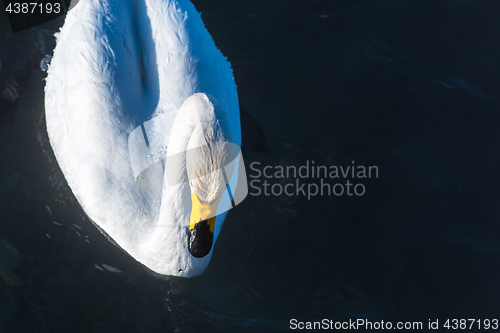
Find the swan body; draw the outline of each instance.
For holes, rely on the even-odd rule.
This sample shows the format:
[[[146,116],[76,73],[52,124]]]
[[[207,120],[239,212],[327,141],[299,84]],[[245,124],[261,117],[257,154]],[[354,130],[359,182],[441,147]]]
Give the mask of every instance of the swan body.
[[[57,43],[46,80],[45,99],[47,130],[54,153],[71,189],[88,216],[111,240],[148,268],[160,274],[190,277],[202,273],[210,261],[213,247],[231,204],[230,189],[234,187],[244,167],[240,156],[229,171],[220,167],[228,163],[227,145],[242,146],[237,92],[230,65],[217,48],[193,5],[187,0],[82,0],[68,13],[64,26],[57,35]],[[129,146],[132,132],[147,122],[162,117],[170,118],[172,122],[159,122],[157,128],[166,151],[163,185],[156,189],[139,187],[131,166]],[[190,247],[196,245],[196,233],[211,231],[213,238],[205,246],[207,251],[196,257]],[[196,229],[198,220],[206,222],[203,230]]]

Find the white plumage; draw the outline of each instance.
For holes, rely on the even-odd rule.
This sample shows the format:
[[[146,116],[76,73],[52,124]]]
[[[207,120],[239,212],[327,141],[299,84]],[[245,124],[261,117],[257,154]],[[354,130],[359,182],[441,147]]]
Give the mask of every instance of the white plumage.
[[[220,124],[219,129],[237,145],[241,145],[241,136],[237,93],[230,65],[217,48],[192,4],[187,0],[82,0],[68,14],[64,25],[57,37],[57,44],[48,72],[45,93],[46,119],[49,138],[58,162],[74,194],[91,220],[95,223],[121,247],[137,260],[154,271],[163,274],[189,277],[202,273],[209,261],[212,253],[202,258],[194,258],[186,249],[186,227],[189,223],[191,192],[188,181],[173,185],[163,190],[144,189],[136,185],[129,158],[128,137],[134,129],[153,117],[172,112],[177,113],[174,126],[164,129],[170,137],[167,151],[170,156],[201,145],[205,136],[195,134],[201,129],[189,128],[189,120],[196,109],[203,124]],[[215,243],[226,214],[217,215],[214,236]],[[230,183],[237,182],[237,171],[230,176]],[[224,210],[230,203],[223,200],[220,204]],[[220,107],[214,107],[214,101],[219,101]],[[213,101],[204,94],[215,97]]]

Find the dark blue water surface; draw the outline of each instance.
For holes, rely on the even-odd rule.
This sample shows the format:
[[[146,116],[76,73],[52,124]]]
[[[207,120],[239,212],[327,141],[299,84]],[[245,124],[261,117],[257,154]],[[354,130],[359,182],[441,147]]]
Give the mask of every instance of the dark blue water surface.
[[[259,332],[288,330],[292,317],[302,321],[365,319],[376,321],[423,321],[453,318],[500,318],[500,39],[500,2],[496,0],[308,0],[194,0],[195,4],[217,45],[232,64],[241,103],[245,163],[250,180],[267,180],[249,167],[252,162],[260,162],[259,170],[266,166],[300,166],[311,163],[328,166],[378,166],[378,178],[349,180],[365,185],[365,195],[267,196],[251,188],[246,201],[229,213],[207,270],[199,277],[188,279],[154,277],[132,258],[110,243],[88,220],[67,185],[51,150],[45,127],[43,95],[45,73],[38,67],[41,57],[52,54],[55,33],[63,23],[64,18],[12,35],[6,15],[0,13],[0,332]],[[296,183],[296,178],[267,178],[270,185]],[[299,179],[304,184],[321,184],[321,178]],[[331,185],[346,179],[326,179]]]

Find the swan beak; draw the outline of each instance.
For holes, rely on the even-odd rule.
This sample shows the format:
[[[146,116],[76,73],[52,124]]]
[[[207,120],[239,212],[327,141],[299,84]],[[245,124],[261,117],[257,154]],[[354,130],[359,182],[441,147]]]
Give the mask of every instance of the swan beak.
[[[192,206],[189,229],[188,236],[188,250],[195,258],[201,258],[205,256],[210,252],[213,243],[214,231],[217,207],[220,201],[220,198],[210,203],[202,203],[198,198],[195,192],[192,193]]]

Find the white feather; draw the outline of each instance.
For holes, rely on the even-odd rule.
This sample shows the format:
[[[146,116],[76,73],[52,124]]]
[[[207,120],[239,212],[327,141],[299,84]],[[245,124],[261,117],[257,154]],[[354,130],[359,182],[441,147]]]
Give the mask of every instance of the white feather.
[[[137,260],[158,273],[190,277],[202,273],[212,256],[196,259],[187,252],[185,226],[189,224],[189,218],[191,201],[189,183],[181,183],[163,190],[150,190],[137,187],[131,170],[127,139],[132,130],[149,119],[165,112],[179,112],[170,133],[168,156],[172,155],[199,141],[189,141],[196,129],[188,129],[179,109],[189,96],[199,107],[207,96],[193,94],[204,93],[215,97],[227,117],[225,129],[235,144],[240,145],[241,137],[237,93],[230,65],[217,48],[193,6],[188,0],[82,0],[68,14],[64,25],[57,37],[57,45],[49,68],[45,91],[46,121],[50,141],[59,164],[74,194],[91,220],[114,241]],[[223,214],[217,216],[214,244],[225,217]],[[203,186],[220,178],[215,177],[198,186]],[[217,191],[217,184],[213,189],[204,192]]]

